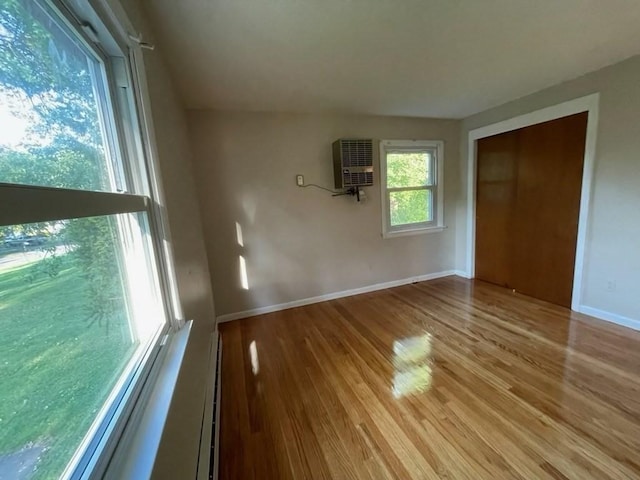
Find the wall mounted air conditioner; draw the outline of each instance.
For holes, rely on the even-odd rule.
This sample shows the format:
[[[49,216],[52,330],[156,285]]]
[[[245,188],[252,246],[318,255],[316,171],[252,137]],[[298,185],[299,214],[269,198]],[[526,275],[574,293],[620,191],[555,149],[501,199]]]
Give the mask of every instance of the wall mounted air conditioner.
[[[369,139],[339,139],[333,143],[333,157],[335,188],[340,189],[373,185],[373,140]]]

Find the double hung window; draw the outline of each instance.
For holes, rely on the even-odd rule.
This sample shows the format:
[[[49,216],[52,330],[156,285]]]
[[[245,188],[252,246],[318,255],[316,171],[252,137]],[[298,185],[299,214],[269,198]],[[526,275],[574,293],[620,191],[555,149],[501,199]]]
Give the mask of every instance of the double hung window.
[[[171,298],[171,279],[166,273],[169,260],[163,252],[161,215],[149,166],[144,130],[138,115],[140,102],[135,61],[125,39],[111,33],[97,11],[87,9],[98,2],[63,2],[40,0],[0,0],[0,469],[6,478],[82,478],[113,445],[160,348],[161,338],[171,329],[176,313],[166,299]]]
[[[382,140],[380,144],[383,233],[383,237],[387,237],[442,230],[443,224],[443,141],[420,141]]]

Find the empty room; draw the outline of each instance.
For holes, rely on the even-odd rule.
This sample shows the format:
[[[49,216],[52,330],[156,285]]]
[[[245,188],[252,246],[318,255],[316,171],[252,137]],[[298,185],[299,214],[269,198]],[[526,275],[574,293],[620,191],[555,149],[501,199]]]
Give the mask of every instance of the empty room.
[[[636,0],[456,0],[180,0],[1,0],[0,17],[0,479],[338,479],[640,479],[640,121],[640,3]]]

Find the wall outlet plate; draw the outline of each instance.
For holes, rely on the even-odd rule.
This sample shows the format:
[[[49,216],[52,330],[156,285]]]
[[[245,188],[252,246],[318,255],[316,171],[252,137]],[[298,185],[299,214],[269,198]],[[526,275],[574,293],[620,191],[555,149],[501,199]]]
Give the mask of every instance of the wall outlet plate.
[[[296,182],[297,186],[301,187],[304,186],[304,176],[302,175],[297,175],[296,178]]]

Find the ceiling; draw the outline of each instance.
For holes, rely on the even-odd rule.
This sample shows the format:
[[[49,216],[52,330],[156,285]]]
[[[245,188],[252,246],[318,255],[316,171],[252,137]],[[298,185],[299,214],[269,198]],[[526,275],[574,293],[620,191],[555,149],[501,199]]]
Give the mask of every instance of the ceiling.
[[[461,118],[616,62],[640,53],[640,0],[164,0],[142,0],[151,17],[174,78],[188,108],[305,112],[340,112],[451,118]]]

